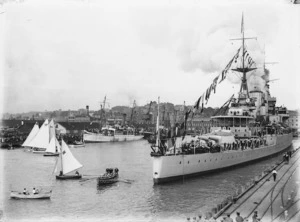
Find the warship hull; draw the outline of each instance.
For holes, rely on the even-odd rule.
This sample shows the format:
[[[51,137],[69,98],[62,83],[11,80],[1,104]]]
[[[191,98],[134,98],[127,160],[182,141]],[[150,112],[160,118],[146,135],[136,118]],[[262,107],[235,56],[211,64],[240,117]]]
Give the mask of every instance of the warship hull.
[[[215,171],[219,171],[227,168],[257,160],[273,155],[282,151],[288,148],[292,143],[293,136],[291,132],[290,134],[276,135],[268,135],[266,140],[270,141],[269,145],[253,149],[249,148],[244,150],[230,150],[222,152],[216,153],[208,153],[184,155],[184,154],[160,156],[153,156],[153,180],[155,184],[158,184],[171,181],[183,179],[184,177],[188,177],[207,173]]]

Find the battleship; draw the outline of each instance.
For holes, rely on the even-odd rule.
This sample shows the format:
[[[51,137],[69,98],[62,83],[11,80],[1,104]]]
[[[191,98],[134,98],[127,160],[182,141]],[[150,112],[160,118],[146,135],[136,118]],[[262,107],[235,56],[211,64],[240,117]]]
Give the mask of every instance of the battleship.
[[[226,168],[251,162],[280,152],[286,149],[291,145],[293,136],[291,130],[286,123],[289,117],[287,108],[282,106],[276,107],[276,97],[271,97],[269,89],[269,78],[264,79],[264,88],[254,87],[250,91],[247,75],[258,70],[255,62],[252,58],[246,45],[245,41],[253,38],[246,38],[244,32],[244,22],[242,16],[242,21],[241,38],[233,40],[240,40],[242,44],[221,74],[216,77],[212,84],[196,102],[194,106],[185,113],[185,121],[175,128],[175,132],[173,138],[161,139],[160,130],[157,131],[156,144],[151,146],[152,151],[151,156],[153,160],[153,182],[157,184],[215,171],[219,172]],[[194,115],[199,109],[203,110],[204,102],[208,100],[210,92],[215,91],[216,85],[223,81],[229,71],[235,73],[239,73],[241,81],[240,89],[236,97],[233,95],[210,119],[210,133],[196,136],[185,136],[187,121],[189,115]],[[263,70],[264,75],[269,77],[269,72],[264,63]],[[159,114],[157,120],[157,130],[159,127]],[[181,129],[185,130],[183,134],[178,135]]]

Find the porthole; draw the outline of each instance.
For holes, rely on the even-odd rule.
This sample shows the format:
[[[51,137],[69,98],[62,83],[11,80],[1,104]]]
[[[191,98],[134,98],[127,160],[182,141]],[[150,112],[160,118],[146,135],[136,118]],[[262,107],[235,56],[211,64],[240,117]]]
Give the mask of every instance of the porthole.
[[[181,164],[181,161],[178,163]]]
[[[200,159],[198,162],[200,163]]]
[[[189,165],[189,160],[188,163]]]
[[[205,161],[206,163],[206,160]]]

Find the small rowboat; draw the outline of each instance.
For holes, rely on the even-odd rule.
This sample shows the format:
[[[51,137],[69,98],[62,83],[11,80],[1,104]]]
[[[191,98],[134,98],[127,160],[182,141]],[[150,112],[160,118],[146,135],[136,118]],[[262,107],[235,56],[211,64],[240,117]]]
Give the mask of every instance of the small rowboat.
[[[15,191],[11,191],[10,197],[12,198],[10,199],[50,199],[52,191],[51,189],[50,191],[46,192],[41,192],[37,194],[31,194],[33,193],[28,194],[24,194],[21,192]]]
[[[113,169],[111,168],[107,168],[106,171],[106,173],[102,175],[97,178],[98,185],[102,185],[111,184],[115,183],[119,181],[118,176],[119,178],[118,172],[118,168]]]

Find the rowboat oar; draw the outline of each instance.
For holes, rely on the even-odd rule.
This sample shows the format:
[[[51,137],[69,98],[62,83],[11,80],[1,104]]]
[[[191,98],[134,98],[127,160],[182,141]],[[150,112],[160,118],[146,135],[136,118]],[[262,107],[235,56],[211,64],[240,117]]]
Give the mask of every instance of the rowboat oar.
[[[87,178],[82,179],[78,182],[85,182],[89,181],[93,179],[95,179],[99,176],[95,176],[97,177]]]
[[[85,174],[81,175],[85,177],[86,176],[97,177],[101,175],[94,175]]]
[[[134,180],[122,179],[118,179],[118,181],[131,184],[133,181],[134,183]]]

